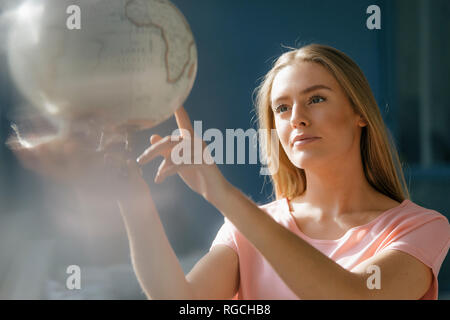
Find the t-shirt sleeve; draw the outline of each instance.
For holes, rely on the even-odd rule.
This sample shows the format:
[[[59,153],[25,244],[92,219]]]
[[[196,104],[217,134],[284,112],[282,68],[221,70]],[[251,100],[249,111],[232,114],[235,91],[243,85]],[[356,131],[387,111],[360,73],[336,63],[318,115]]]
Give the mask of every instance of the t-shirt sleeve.
[[[448,252],[450,244],[450,226],[448,220],[442,215],[434,219],[423,219],[403,225],[397,227],[398,232],[382,250],[391,249],[400,250],[413,256],[432,269],[433,277],[432,284],[426,294],[420,300],[435,300],[438,296],[438,283],[437,279],[440,268]]]
[[[227,246],[231,248],[237,253],[237,248],[235,234],[235,228],[230,221],[226,218],[224,218],[224,223],[219,230],[217,234],[210,247],[209,251],[211,251],[213,247],[219,244],[222,244]]]

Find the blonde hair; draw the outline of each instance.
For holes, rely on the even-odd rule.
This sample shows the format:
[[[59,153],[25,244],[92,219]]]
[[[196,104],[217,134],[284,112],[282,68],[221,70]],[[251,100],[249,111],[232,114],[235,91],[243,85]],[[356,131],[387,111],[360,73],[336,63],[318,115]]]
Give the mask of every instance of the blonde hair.
[[[348,97],[355,113],[361,115],[368,125],[362,128],[360,145],[361,155],[365,176],[372,187],[381,193],[399,202],[410,197],[397,151],[387,130],[368,82],[361,70],[348,56],[336,49],[329,46],[317,44],[310,44],[297,49],[290,48],[291,50],[281,55],[275,62],[272,68],[262,80],[260,85],[255,89],[256,97],[255,103],[258,125],[258,129],[265,129],[268,134],[265,144],[261,145],[262,156],[268,168],[276,199],[285,198],[292,199],[304,193],[306,189],[306,176],[304,170],[293,165],[287,156],[278,139],[272,139],[271,135],[275,128],[274,115],[271,106],[271,95],[272,85],[275,77],[281,69],[298,62],[311,62],[318,63],[323,66],[333,75]],[[279,155],[279,159],[274,158]],[[273,145],[276,142],[278,146]]]

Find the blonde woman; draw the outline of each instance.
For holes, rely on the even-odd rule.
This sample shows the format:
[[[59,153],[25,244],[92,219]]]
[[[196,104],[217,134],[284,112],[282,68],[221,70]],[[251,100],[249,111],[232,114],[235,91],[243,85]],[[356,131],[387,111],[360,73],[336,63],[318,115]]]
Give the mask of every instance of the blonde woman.
[[[257,205],[226,180],[215,164],[175,164],[170,156],[180,141],[188,144],[196,138],[189,117],[182,106],[175,115],[181,134],[174,139],[155,135],[151,137],[151,145],[137,160],[141,166],[159,156],[165,157],[154,179],[158,183],[176,172],[191,189],[200,194],[223,214],[224,222],[206,255],[185,275],[167,238],[149,190],[135,161],[128,161],[128,172],[119,179],[123,191],[116,194],[128,234],[133,265],[140,284],[149,299],[437,299],[438,286],[437,275],[450,246],[450,227],[446,217],[435,211],[421,207],[410,200],[396,150],[391,144],[384,124],[368,83],[358,66],[342,52],[327,46],[313,44],[283,53],[258,87],[256,103],[260,129],[274,129],[278,139],[268,139],[264,149],[274,189],[276,200],[264,205]]]
[[[437,275],[450,245],[450,227],[446,218],[438,212],[421,207],[410,201],[397,153],[388,140],[387,131],[368,83],[358,66],[344,54],[331,47],[313,44],[283,54],[266,76],[257,92],[257,108],[260,129],[275,129],[279,139],[267,139],[266,154],[277,201],[259,207],[226,181],[214,165],[196,169],[192,166],[179,167],[167,164],[167,156],[157,176],[157,180],[176,172],[196,191],[203,195],[224,215],[225,221],[209,251],[185,278],[168,244],[164,241],[165,261],[159,261],[159,280],[153,283],[148,282],[147,293],[161,298],[240,299],[437,299]],[[143,164],[161,152],[168,152],[174,145],[167,138],[153,137],[153,145],[139,160]],[[180,128],[192,131],[186,112],[181,108],[176,115]],[[140,280],[151,279],[155,268],[149,267],[141,270],[148,276],[141,276]],[[277,141],[281,146],[270,145],[270,141]],[[151,240],[160,242],[161,235]]]

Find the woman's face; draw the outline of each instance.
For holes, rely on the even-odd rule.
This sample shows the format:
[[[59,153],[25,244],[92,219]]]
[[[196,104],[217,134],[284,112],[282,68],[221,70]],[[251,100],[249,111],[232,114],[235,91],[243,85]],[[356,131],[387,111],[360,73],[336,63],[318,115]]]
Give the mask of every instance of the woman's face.
[[[348,157],[351,152],[360,152],[359,143],[361,128],[365,123],[360,117],[354,113],[349,100],[335,78],[321,64],[309,62],[302,62],[284,68],[277,74],[273,82],[271,94],[271,103],[277,132],[281,143],[289,159],[296,167],[306,169],[316,166],[329,164],[333,161],[341,161]],[[305,144],[294,144],[292,139],[301,134],[311,135],[320,138]]]

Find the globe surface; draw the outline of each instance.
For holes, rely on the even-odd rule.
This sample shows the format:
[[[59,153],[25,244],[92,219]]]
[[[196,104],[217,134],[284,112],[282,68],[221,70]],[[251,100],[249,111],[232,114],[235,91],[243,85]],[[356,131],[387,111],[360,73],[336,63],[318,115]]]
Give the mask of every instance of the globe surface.
[[[100,125],[113,128],[125,127],[137,130],[151,128],[167,119],[184,103],[192,88],[197,72],[197,50],[191,30],[183,15],[169,0],[30,0],[22,3],[14,13],[14,24],[9,32],[8,45],[8,55],[11,74],[18,88],[29,101],[32,106],[49,115],[69,122],[75,119],[95,119]],[[79,7],[79,12],[67,9],[75,4]],[[79,28],[72,28],[71,24],[78,18]]]

